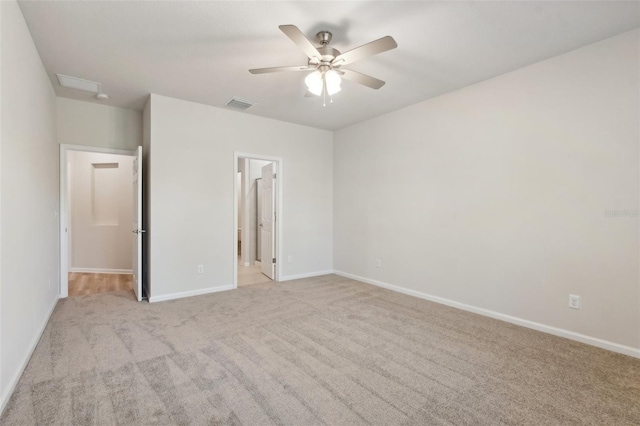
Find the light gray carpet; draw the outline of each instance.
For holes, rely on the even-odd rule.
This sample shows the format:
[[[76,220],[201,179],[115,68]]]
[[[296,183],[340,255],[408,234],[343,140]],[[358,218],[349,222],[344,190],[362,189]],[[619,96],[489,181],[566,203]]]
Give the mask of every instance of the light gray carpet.
[[[640,360],[620,355],[331,275],[277,284],[259,284],[232,291],[155,304],[136,303],[128,292],[75,297],[60,301],[15,392],[0,421],[1,425],[73,425],[148,424],[241,425],[355,425],[526,424],[530,425],[589,424],[618,425],[640,424]]]

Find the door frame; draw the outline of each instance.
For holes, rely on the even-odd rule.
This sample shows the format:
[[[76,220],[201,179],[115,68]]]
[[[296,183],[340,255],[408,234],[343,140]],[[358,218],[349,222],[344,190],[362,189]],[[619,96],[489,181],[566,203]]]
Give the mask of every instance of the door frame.
[[[59,187],[60,205],[59,228],[60,240],[60,278],[59,297],[64,298],[68,297],[69,250],[68,226],[69,208],[67,195],[69,190],[68,167],[68,151],[75,151],[99,153],[135,156],[136,151],[77,145],[65,144],[60,144],[60,183]]]
[[[275,276],[273,281],[277,283],[282,275],[282,261],[283,257],[282,238],[282,231],[284,218],[282,206],[283,202],[283,182],[284,172],[283,159],[278,157],[247,153],[234,151],[233,160],[233,239],[233,288],[236,289],[238,280],[238,247],[237,240],[238,218],[238,181],[237,177],[238,169],[238,159],[242,158],[247,159],[252,159],[272,162],[276,164],[276,175],[275,196],[276,200],[275,205],[276,219],[275,226],[276,230],[275,234],[276,258]]]

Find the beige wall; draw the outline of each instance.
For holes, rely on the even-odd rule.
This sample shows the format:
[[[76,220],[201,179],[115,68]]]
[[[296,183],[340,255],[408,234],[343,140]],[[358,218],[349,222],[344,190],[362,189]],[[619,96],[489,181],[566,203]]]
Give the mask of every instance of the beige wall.
[[[57,139],[60,144],[78,145],[125,150],[134,150],[142,144],[142,113],[138,111],[57,97]]]
[[[1,26],[1,96],[0,219],[0,244],[2,248],[0,258],[0,410],[4,407],[44,328],[58,297],[59,275],[58,220],[59,202],[58,145],[56,139],[55,94],[16,1],[1,1],[0,6]]]
[[[69,151],[70,183],[70,272],[106,272],[131,273],[133,252],[132,247],[133,199],[132,174],[134,157],[130,156],[74,151]]]
[[[152,299],[179,294],[191,294],[233,286],[234,248],[237,231],[234,227],[234,151],[282,158],[285,166],[280,171],[283,178],[282,245],[284,257],[291,253],[296,262],[283,264],[283,278],[332,270],[332,132],[291,124],[185,101],[155,95],[151,95],[151,164],[150,179],[151,249],[150,268],[152,277],[151,290]],[[204,274],[197,274],[197,264],[204,264]]]
[[[513,317],[576,333],[636,349],[640,347],[640,294],[638,270],[638,216],[606,217],[605,210],[638,209],[639,180],[639,33],[638,29],[425,102],[337,131],[334,144],[334,262],[337,270],[418,293],[433,296]],[[582,310],[568,309],[569,293],[582,296]]]

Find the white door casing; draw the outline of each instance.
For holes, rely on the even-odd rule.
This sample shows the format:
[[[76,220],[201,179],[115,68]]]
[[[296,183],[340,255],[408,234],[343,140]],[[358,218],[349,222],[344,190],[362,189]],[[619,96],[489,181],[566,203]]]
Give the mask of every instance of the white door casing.
[[[262,167],[262,214],[260,226],[261,240],[261,272],[273,280],[275,277],[275,262],[273,261],[275,257],[275,227],[276,223],[275,206],[275,193],[276,167],[275,162]]]
[[[142,301],[142,237],[145,231],[142,229],[142,147],[138,147],[136,153],[133,165],[133,203],[134,209],[132,229],[133,237],[133,261],[132,265],[133,283],[133,288],[138,301]]]

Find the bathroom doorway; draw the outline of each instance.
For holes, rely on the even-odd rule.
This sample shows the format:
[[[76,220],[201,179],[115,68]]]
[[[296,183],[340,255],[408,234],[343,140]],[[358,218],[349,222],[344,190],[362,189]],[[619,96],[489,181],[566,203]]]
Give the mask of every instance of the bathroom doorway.
[[[236,252],[235,281],[237,287],[277,281],[278,271],[279,229],[278,211],[281,199],[279,192],[280,184],[278,170],[281,162],[277,159],[248,155],[237,154],[235,161],[235,220],[237,224],[235,231],[236,241],[234,245]]]
[[[133,285],[136,278],[134,248],[132,241],[132,225],[135,221],[134,182],[136,175],[133,167],[138,161],[139,151],[129,151],[61,145],[61,217],[61,280],[60,297],[66,297],[120,291],[131,292],[132,296],[139,300],[139,288]]]

